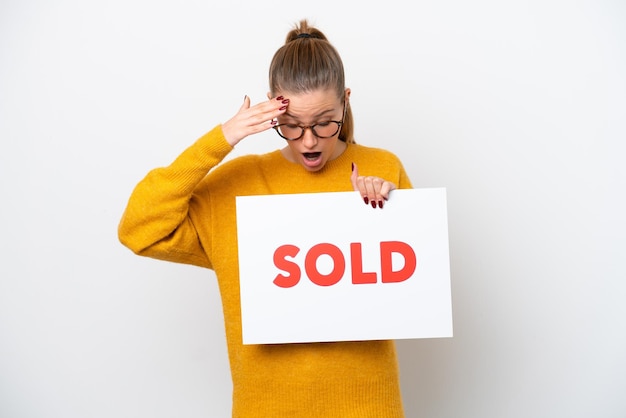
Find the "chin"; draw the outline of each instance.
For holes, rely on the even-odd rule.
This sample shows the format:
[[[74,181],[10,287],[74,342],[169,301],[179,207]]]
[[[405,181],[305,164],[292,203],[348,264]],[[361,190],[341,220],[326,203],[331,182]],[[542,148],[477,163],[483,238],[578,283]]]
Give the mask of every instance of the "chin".
[[[306,170],[310,172],[316,172],[321,170],[325,165],[326,164],[320,164],[319,166],[311,167],[304,165],[303,166],[305,169]]]

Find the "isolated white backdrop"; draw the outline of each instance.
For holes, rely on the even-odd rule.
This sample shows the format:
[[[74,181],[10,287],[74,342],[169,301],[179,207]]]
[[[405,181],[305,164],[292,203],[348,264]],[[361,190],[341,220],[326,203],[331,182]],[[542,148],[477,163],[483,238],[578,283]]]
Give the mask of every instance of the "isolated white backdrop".
[[[151,168],[169,163],[185,146],[236,111],[247,93],[255,103],[266,98],[268,61],[293,23],[305,16],[325,31],[345,59],[359,142],[392,150],[401,157],[416,187],[447,187],[455,338],[398,342],[407,416],[435,418],[622,417],[626,416],[626,307],[625,226],[626,6],[621,1],[391,1],[375,4],[320,0],[299,5],[284,1],[47,1],[3,0],[0,4],[0,211],[3,227],[0,248],[0,416],[9,418],[56,417],[229,417],[230,384],[219,295],[211,271],[135,257],[117,242],[116,226],[134,184]],[[283,145],[271,132],[244,141],[234,154],[266,151]]]

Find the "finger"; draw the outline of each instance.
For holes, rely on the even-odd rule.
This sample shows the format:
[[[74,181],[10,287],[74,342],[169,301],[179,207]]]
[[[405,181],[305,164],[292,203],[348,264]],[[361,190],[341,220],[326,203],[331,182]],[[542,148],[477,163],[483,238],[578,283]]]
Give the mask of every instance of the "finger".
[[[365,204],[369,204],[370,200],[368,194],[367,187],[365,184],[365,178],[358,175],[358,167],[353,161],[352,165],[352,169],[350,179],[354,190],[359,192],[360,196],[364,200]]]
[[[241,107],[240,106],[239,112],[241,112],[249,108],[250,106],[250,99],[246,94],[244,97],[244,100]]]
[[[375,197],[376,195],[375,190],[372,184],[372,177],[358,176],[355,181],[355,190],[359,191],[360,194],[363,200],[366,205],[370,204],[374,207],[376,207],[376,201]]]
[[[249,108],[244,116],[249,124],[250,126],[260,125],[266,130],[268,127],[266,122],[269,122],[270,127],[274,125],[272,122],[279,116],[285,112],[289,102],[289,100],[279,96],[279,97],[263,102]]]
[[[396,187],[394,183],[388,181],[384,181],[380,190],[379,193],[384,199],[384,200],[388,200],[389,199],[389,195],[391,191],[396,189]]]
[[[352,170],[350,178],[353,188],[355,191],[359,191],[359,188],[357,183],[358,175],[358,168],[357,166],[353,161],[352,166]]]
[[[270,128],[276,124],[275,120],[278,116],[286,111],[288,100],[280,97],[273,100],[269,100],[250,107],[249,104],[249,97],[247,100],[248,106],[243,105],[238,114],[238,118],[241,122],[241,124],[251,130],[249,133],[256,133],[261,132]]]
[[[282,102],[286,99],[278,100],[270,100],[250,107],[251,100],[246,94],[244,100],[237,112],[233,117],[222,124],[222,130],[225,138],[230,145],[234,146],[244,138],[250,135],[262,132],[274,126],[273,120],[286,110],[286,105]]]
[[[373,208],[377,208],[378,202],[382,202],[382,196],[379,192],[383,184],[383,180],[377,177],[367,177],[364,179],[364,183],[368,199]]]
[[[395,189],[396,189],[396,187],[394,183],[388,181],[384,181],[379,191],[379,195],[383,198],[379,200],[378,201],[378,207],[382,209],[384,204],[389,198],[390,192]]]

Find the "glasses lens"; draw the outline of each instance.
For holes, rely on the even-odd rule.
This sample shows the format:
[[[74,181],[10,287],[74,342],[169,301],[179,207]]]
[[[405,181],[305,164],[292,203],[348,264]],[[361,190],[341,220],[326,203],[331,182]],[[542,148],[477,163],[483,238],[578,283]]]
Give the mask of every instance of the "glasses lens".
[[[288,139],[295,139],[299,138],[302,134],[302,128],[297,125],[293,124],[281,124],[276,127],[282,137]]]
[[[339,130],[340,126],[339,122],[331,121],[329,122],[319,123],[314,126],[314,131],[317,136],[322,138],[331,137],[335,135]]]

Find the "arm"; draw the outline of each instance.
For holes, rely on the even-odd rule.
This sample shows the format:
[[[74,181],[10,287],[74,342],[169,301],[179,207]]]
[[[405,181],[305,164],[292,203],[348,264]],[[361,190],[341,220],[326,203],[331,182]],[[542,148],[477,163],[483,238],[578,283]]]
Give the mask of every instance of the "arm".
[[[188,148],[169,166],[152,170],[137,185],[132,193],[118,228],[118,235],[121,242],[136,254],[165,260],[210,267],[210,263],[205,254],[199,241],[194,227],[188,216],[189,202],[194,189],[210,170],[220,162],[233,148],[226,140],[219,125]]]
[[[270,100],[251,107],[248,96],[235,116],[228,121],[207,133],[188,148],[169,166],[152,170],[135,188],[132,193],[118,228],[118,237],[122,243],[137,254],[165,260],[202,266],[211,268],[211,264],[203,248],[189,214],[189,204],[194,190],[212,168],[219,164],[238,142],[250,135],[271,128],[273,120],[286,109],[282,100]]]

